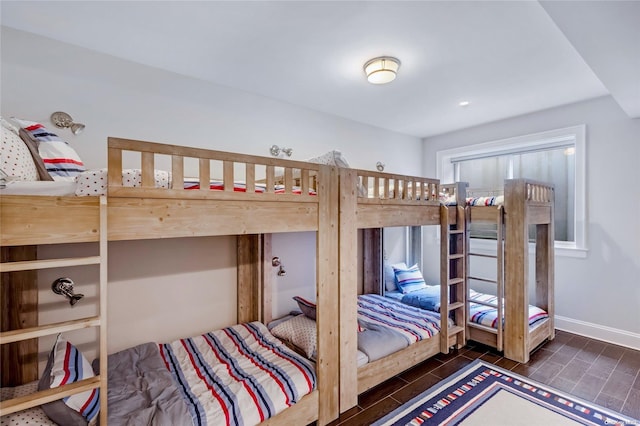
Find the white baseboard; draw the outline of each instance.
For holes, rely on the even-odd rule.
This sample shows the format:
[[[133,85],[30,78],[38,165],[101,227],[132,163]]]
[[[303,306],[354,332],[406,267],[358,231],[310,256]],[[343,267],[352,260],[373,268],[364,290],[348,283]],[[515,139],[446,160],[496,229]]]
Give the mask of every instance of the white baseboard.
[[[556,315],[554,319],[555,321],[555,328],[561,330],[591,338],[630,348],[640,350],[640,334],[626,331],[605,326],[586,322]]]

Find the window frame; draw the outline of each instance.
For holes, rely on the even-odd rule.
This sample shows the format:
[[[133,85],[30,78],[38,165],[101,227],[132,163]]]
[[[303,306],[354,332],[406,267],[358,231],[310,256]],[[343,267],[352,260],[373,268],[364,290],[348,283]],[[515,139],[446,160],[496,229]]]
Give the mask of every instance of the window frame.
[[[586,173],[586,124],[574,126],[514,137],[486,142],[438,151],[436,155],[437,176],[441,182],[447,183],[455,181],[453,160],[467,159],[516,153],[549,148],[558,148],[572,143],[575,147],[575,198],[574,203],[575,219],[574,228],[575,242],[555,241],[555,249],[557,254],[572,257],[586,257],[587,250]],[[495,251],[495,242],[472,239],[472,246],[481,251]],[[530,243],[530,253],[531,249],[534,245]]]

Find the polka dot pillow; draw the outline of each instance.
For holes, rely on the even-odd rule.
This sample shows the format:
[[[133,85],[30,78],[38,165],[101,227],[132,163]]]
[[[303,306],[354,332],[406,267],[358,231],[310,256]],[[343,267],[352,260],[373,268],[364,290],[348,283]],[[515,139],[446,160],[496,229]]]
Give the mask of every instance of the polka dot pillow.
[[[1,127],[1,135],[0,156],[1,160],[0,167],[9,177],[24,181],[35,181],[39,180],[38,171],[28,148],[19,136],[3,125]]]

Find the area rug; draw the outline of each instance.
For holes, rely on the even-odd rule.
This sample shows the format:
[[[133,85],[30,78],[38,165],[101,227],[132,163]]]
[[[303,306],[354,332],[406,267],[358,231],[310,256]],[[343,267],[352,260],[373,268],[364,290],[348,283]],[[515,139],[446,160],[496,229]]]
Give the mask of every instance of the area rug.
[[[635,420],[552,388],[480,360],[479,359],[453,375],[445,379],[373,424],[375,426],[400,425],[420,425],[424,423],[438,425],[493,426],[503,425],[514,426],[557,426],[581,424],[586,425],[640,425],[640,420]]]

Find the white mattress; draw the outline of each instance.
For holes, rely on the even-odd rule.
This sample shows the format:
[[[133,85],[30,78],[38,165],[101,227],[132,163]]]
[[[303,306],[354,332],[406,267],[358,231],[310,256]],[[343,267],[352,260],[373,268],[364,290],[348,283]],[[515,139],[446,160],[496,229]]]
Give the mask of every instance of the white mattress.
[[[71,196],[75,195],[76,185],[76,181],[11,181],[7,183],[5,188],[0,189],[0,195],[34,195],[65,196]]]

